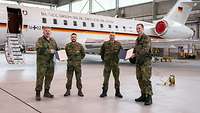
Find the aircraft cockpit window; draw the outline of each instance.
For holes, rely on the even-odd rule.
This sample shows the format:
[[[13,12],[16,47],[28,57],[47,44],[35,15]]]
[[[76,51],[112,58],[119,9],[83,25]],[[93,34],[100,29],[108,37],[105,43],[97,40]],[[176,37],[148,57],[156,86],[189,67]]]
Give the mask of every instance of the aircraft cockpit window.
[[[42,18],[42,23],[47,23],[47,19],[46,18]]]
[[[55,19],[53,19],[53,24],[57,24],[57,20]]]
[[[73,25],[76,26],[77,26],[77,21],[73,21]]]
[[[91,27],[95,27],[94,23],[91,23]]]
[[[67,20],[62,21],[64,22],[64,25],[67,25]]]
[[[86,27],[86,22],[83,22],[83,27]]]
[[[104,27],[103,24],[100,24],[100,27],[103,28]]]

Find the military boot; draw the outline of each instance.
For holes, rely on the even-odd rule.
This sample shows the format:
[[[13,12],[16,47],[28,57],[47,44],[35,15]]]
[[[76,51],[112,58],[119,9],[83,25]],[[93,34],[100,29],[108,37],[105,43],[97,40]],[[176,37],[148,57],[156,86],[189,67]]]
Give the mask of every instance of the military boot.
[[[44,96],[45,97],[50,98],[54,98],[54,94],[53,96],[49,91],[49,89],[45,89]]]
[[[146,98],[145,95],[146,94],[142,94],[140,97],[135,99],[136,102],[144,102]]]
[[[41,99],[40,95],[40,91],[36,91],[36,98],[35,96],[36,101],[40,101]]]
[[[68,88],[66,92],[64,95],[65,96],[69,96],[70,94],[70,90]]]
[[[115,96],[119,98],[123,98],[122,94],[120,93],[120,89],[118,87],[116,90]]]
[[[144,105],[151,105],[152,103],[152,96],[151,95],[147,95],[145,100]]]
[[[103,90],[101,95],[99,96],[102,98],[107,96],[107,89],[103,88],[102,88]]]
[[[85,95],[83,94],[81,89],[79,89],[78,92],[78,96],[83,97]]]

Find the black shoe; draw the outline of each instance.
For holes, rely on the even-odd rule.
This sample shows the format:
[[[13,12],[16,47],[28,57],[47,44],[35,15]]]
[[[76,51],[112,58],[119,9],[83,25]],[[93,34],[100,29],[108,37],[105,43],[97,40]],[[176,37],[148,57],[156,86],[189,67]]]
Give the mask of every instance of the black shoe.
[[[102,88],[103,90],[101,95],[99,96],[102,98],[107,96],[107,89],[103,88]]]
[[[40,101],[41,99],[40,95],[40,91],[36,91],[36,98],[35,96],[36,101]]]
[[[49,91],[49,89],[46,89],[44,93],[44,97],[50,98],[54,98],[54,94],[53,96]]]
[[[67,90],[65,94],[63,95],[65,96],[69,96],[70,94],[70,90]]]
[[[82,90],[79,90],[78,92],[78,96],[83,97],[84,97],[84,93],[83,95]]]
[[[123,98],[122,94],[121,94],[119,89],[116,89],[116,91],[115,96],[119,98]]]
[[[99,96],[102,98],[107,96],[107,93],[105,93],[101,92],[103,93]]]
[[[151,95],[147,95],[146,99],[145,100],[144,105],[151,105],[152,103],[152,96]]]
[[[134,100],[137,102],[145,102],[146,96],[145,98],[145,94],[143,94],[138,98]]]

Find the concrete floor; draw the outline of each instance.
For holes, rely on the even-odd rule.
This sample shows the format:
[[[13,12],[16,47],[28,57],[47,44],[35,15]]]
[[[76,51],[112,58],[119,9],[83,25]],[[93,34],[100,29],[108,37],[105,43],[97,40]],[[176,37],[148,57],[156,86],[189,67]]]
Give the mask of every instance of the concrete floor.
[[[6,63],[5,59],[3,54],[0,54],[0,113],[35,113],[39,112],[46,113],[199,113],[200,99],[199,94],[200,96],[200,61],[189,61],[177,60],[171,63],[157,63],[153,64],[153,71],[152,82],[154,94],[153,99],[153,105],[149,106],[145,106],[141,103],[134,102],[134,98],[138,97],[140,95],[138,86],[135,75],[135,65],[132,65],[127,62],[121,62],[120,67],[121,71],[120,75],[121,87],[121,91],[124,97],[123,99],[118,99],[114,97],[114,90],[113,77],[111,76],[109,89],[108,93],[108,97],[103,99],[99,98],[101,91],[102,84],[103,78],[102,74],[103,70],[103,65],[100,60],[100,56],[94,56],[88,55],[84,61],[82,66],[83,74],[82,78],[83,86],[83,91],[86,97],[78,97],[74,78],[73,84],[72,93],[70,97],[64,97],[63,94],[65,93],[66,73],[66,63],[56,63],[55,75],[51,86],[51,91],[56,97],[53,99],[42,98],[42,101],[38,102],[35,101],[35,90],[34,92],[35,84],[36,71],[35,62],[35,55],[25,55],[25,60],[26,64],[22,65],[10,65]],[[176,74],[176,83],[177,83],[174,87],[166,86],[162,85],[167,79],[170,74]],[[26,103],[32,106],[32,108],[13,97],[8,94],[9,93],[17,97]],[[34,110],[33,108],[38,110],[39,111]],[[5,89],[8,93],[4,91]]]

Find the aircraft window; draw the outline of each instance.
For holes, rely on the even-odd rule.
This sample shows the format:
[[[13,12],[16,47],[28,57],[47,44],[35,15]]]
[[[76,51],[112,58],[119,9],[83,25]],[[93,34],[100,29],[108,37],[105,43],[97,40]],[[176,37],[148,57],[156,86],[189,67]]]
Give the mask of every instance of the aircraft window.
[[[67,20],[62,21],[64,22],[64,25],[67,25]]]
[[[73,25],[76,26],[77,26],[77,21],[73,21]]]
[[[42,23],[47,23],[47,19],[46,18],[42,18]]]
[[[126,28],[124,25],[123,27],[124,31]]]
[[[83,22],[83,27],[86,27],[86,22]]]
[[[94,23],[91,23],[91,27],[95,27]]]
[[[117,24],[115,27],[116,28],[118,28]]]
[[[100,24],[100,27],[103,28],[103,24]]]
[[[57,24],[57,20],[55,19],[53,19],[53,23],[56,24]]]
[[[111,28],[111,25],[108,25],[109,28]]]

